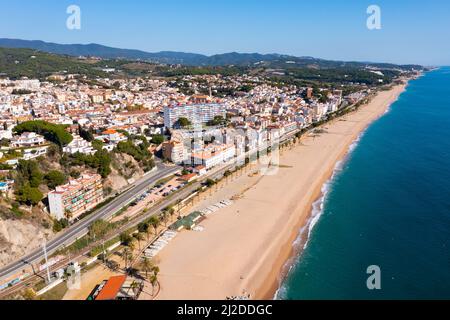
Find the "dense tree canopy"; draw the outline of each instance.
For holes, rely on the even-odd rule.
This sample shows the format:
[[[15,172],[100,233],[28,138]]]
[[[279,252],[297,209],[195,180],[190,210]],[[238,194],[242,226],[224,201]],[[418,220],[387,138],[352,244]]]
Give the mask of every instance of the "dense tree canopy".
[[[117,152],[127,154],[133,157],[147,173],[150,170],[155,166],[152,153],[148,149],[150,145],[147,140],[144,136],[135,136],[130,138],[126,141],[120,142],[117,146],[115,150]],[[143,142],[137,145],[132,141],[140,140]]]
[[[64,184],[65,183],[66,183],[67,178],[64,173],[61,172],[56,170],[51,170],[53,171],[49,171],[44,177],[48,187],[51,189],[55,189],[56,187]]]
[[[25,185],[27,182],[31,188],[37,188],[41,184],[43,179],[43,175],[38,166],[38,162],[34,161],[19,160],[19,163],[17,167],[17,175],[18,173],[17,182],[18,185]]]
[[[92,131],[93,130],[88,129],[84,129],[80,124],[78,129],[80,137],[89,142],[92,142],[94,139],[94,135]]]
[[[225,125],[227,124],[227,120],[222,116],[215,116],[213,120],[210,121],[206,124],[209,126],[214,126]]]
[[[184,117],[180,117],[176,123],[176,125],[182,128],[188,127],[188,126],[192,125],[191,121]]]
[[[31,205],[35,205],[39,203],[43,198],[43,195],[41,191],[37,188],[32,187],[28,184],[24,184],[26,185],[19,187],[19,188],[16,193],[17,199],[19,202],[24,204]]]
[[[153,135],[152,138],[151,142],[156,145],[158,145],[162,144],[165,140],[165,139],[163,135],[156,134],[158,135]]]

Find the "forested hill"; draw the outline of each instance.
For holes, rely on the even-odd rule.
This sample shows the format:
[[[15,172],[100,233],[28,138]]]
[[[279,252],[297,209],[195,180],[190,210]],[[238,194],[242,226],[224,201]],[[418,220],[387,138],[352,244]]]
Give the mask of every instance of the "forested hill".
[[[371,67],[385,69],[401,69],[405,70],[418,69],[424,68],[418,65],[400,65],[380,63],[362,62],[353,62],[333,61],[308,57],[297,57],[288,55],[276,54],[242,53],[233,52],[208,56],[200,54],[182,52],[164,51],[153,53],[138,50],[122,49],[110,47],[98,44],[58,44],[35,40],[35,41],[15,39],[3,39],[0,39],[0,47],[11,48],[24,48],[33,49],[56,54],[73,56],[98,57],[106,59],[118,59],[141,60],[158,63],[169,64],[180,64],[188,66],[226,66],[231,65],[246,66],[262,64],[273,66],[277,66],[289,64],[298,67],[325,68],[353,67],[358,68],[370,66]]]

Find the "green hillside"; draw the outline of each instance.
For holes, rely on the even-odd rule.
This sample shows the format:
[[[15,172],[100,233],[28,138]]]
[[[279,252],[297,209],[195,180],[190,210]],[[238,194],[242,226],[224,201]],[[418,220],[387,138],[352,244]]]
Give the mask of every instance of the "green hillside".
[[[100,70],[97,70],[93,64],[87,61],[79,60],[72,57],[50,54],[37,51],[30,49],[22,49],[0,48],[0,75],[14,79],[22,77],[37,78],[44,78],[52,74],[60,72],[74,74],[82,74],[92,77],[101,76],[105,76],[105,73]]]

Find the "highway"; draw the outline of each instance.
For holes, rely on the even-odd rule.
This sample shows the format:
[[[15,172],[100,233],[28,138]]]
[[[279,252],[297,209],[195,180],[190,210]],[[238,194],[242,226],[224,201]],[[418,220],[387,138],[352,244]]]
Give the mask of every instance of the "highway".
[[[157,163],[157,170],[146,175],[135,183],[127,190],[115,198],[103,207],[66,229],[59,235],[47,243],[47,254],[50,255],[62,247],[69,245],[79,238],[86,234],[90,225],[94,222],[101,219],[107,220],[124,207],[134,201],[134,199],[142,194],[152,185],[158,181],[179,171],[181,168],[177,166],[166,166],[161,163]],[[13,263],[0,270],[0,279],[20,273],[20,272],[31,264],[42,261],[44,258],[42,247],[24,257],[19,261]]]
[[[118,229],[108,237],[102,240],[99,240],[81,251],[77,256],[64,259],[49,268],[51,272],[55,271],[62,267],[67,266],[67,263],[71,261],[76,261],[78,258],[88,254],[92,247],[114,238],[119,234],[137,225],[152,216],[160,213],[165,207],[178,203],[178,201],[185,199],[195,192],[198,188],[202,186],[202,182],[209,178],[214,179],[220,179],[226,170],[233,170],[237,165],[233,162],[222,165],[211,172],[198,181],[193,183],[171,195],[159,203],[150,208],[150,210],[144,214],[136,217]],[[26,288],[29,284],[44,278],[46,277],[46,271],[38,271],[35,275],[28,277],[15,285],[0,292],[0,298],[2,298]],[[157,181],[155,176],[153,183]]]

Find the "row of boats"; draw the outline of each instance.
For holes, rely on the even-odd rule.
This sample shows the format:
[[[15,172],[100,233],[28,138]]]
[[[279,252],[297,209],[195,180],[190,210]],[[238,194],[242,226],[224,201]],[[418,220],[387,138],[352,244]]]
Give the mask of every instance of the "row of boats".
[[[175,238],[178,232],[173,230],[167,230],[153,243],[144,251],[144,256],[147,258],[153,258],[174,238]],[[221,209],[231,205],[233,202],[227,199],[221,201],[202,210],[198,212],[200,212],[202,216],[206,216],[216,212]],[[196,230],[201,232],[203,230]]]
[[[231,205],[233,202],[230,200],[226,199],[219,202],[204,209],[199,211],[201,214],[206,216],[214,213],[221,209]]]
[[[146,258],[150,258],[150,259],[156,256],[172,239],[176,237],[177,233],[176,231],[171,230],[167,230],[153,243],[145,250],[144,255]]]

